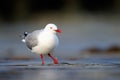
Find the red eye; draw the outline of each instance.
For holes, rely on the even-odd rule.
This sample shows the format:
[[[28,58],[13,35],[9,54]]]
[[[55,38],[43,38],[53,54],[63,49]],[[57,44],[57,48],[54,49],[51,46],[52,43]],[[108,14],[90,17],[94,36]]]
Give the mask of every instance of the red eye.
[[[49,28],[52,29],[52,27]]]

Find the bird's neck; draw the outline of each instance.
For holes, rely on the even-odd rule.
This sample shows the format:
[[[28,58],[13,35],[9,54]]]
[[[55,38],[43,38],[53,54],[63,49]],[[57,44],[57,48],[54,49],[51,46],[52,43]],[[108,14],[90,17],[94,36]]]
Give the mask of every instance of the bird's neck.
[[[47,34],[51,34],[55,35],[56,33],[56,32],[49,30],[44,29],[44,32]]]

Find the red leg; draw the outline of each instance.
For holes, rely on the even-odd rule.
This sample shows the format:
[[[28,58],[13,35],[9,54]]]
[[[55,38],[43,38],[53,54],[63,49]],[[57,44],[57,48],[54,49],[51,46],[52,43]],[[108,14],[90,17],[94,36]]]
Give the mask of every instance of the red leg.
[[[43,56],[44,55],[40,54],[40,58],[42,62],[42,65],[44,65],[44,61]]]
[[[55,58],[49,53],[48,52],[48,56],[52,59],[54,64],[58,64],[58,60]]]

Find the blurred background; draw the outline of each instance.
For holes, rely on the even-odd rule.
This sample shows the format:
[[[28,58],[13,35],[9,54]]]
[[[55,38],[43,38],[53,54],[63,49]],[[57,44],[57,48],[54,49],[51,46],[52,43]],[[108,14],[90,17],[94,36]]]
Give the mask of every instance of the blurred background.
[[[98,54],[96,53],[103,54],[108,54],[113,55],[110,53],[117,53],[117,56],[120,52],[120,4],[120,0],[0,0],[0,57],[1,59],[16,58],[39,58],[39,56],[35,54],[32,54],[29,49],[25,46],[25,44],[21,42],[20,34],[21,36],[25,31],[30,32],[35,31],[33,30],[44,28],[45,25],[49,23],[53,23],[57,25],[62,31],[62,34],[58,34],[60,39],[60,45],[55,51],[55,56],[63,58],[64,57],[69,57],[73,58],[80,57],[88,57],[92,55],[93,54]]]

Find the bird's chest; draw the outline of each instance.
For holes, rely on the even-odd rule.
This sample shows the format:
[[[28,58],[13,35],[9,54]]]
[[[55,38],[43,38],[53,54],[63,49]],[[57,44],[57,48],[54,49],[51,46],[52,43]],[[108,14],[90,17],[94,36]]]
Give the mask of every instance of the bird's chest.
[[[38,37],[39,43],[40,46],[45,47],[43,46],[48,47],[54,47],[58,44],[58,40],[57,36],[52,34],[49,34],[45,33],[47,34],[42,34]]]

